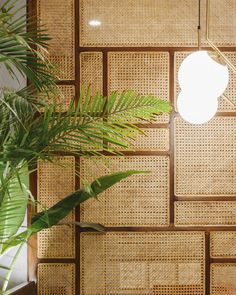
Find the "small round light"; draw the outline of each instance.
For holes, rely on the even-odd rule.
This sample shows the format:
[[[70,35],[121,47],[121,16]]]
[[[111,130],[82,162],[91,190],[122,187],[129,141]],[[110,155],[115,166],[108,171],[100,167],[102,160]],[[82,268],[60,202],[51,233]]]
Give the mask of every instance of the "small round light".
[[[208,96],[215,97],[219,97],[225,90],[228,84],[229,80],[229,74],[228,67],[217,62],[212,58],[210,56],[207,51],[197,51],[187,56],[182,63],[179,69],[178,76],[179,84],[182,90],[190,92],[195,92],[204,93],[206,97]]]
[[[218,105],[218,100],[214,97],[205,96],[204,94],[201,95],[197,93],[192,92],[190,93],[182,91],[179,95],[177,101],[177,108],[180,115],[184,120],[192,124],[202,124],[207,122],[212,118],[213,118],[217,111]]]
[[[89,23],[89,25],[93,27],[97,27],[101,26],[101,21],[97,20],[90,20]]]

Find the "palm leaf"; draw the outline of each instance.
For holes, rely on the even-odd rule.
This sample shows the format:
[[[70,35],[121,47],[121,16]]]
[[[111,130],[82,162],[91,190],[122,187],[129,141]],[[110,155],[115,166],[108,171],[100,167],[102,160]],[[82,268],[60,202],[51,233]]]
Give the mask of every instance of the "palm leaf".
[[[32,219],[32,224],[27,229],[27,230],[17,235],[12,237],[6,241],[3,242],[2,249],[2,254],[12,247],[19,245],[26,241],[29,237],[38,232],[46,228],[50,228],[59,223],[63,219],[77,206],[83,202],[98,195],[118,182],[132,175],[147,172],[141,171],[130,170],[125,172],[118,172],[114,174],[104,176],[99,178],[90,185],[85,187],[71,194],[60,201],[50,208],[46,210],[35,215]]]

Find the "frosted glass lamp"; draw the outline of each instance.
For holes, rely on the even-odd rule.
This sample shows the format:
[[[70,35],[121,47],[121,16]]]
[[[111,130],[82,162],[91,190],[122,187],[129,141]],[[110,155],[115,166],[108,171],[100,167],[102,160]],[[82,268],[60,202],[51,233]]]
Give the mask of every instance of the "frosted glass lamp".
[[[184,120],[192,124],[202,124],[207,122],[212,118],[213,118],[217,111],[218,105],[218,99],[213,96],[205,95],[204,93],[200,94],[195,92],[186,92],[182,91],[179,95],[177,101],[177,108],[180,115]]]
[[[229,73],[227,65],[223,65],[214,60],[208,53],[207,51],[197,51],[187,56],[182,63],[179,69],[178,78],[179,84],[182,90],[190,92],[196,92],[204,93],[206,97],[211,96],[218,97],[223,94],[228,84],[229,80]]]

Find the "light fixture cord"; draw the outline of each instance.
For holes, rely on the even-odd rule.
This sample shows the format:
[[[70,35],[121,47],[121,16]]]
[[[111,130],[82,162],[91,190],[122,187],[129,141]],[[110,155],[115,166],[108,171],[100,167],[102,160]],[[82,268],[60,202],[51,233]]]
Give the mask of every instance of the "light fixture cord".
[[[198,0],[198,28],[197,26],[198,34],[198,50],[200,50],[201,44],[201,0]]]

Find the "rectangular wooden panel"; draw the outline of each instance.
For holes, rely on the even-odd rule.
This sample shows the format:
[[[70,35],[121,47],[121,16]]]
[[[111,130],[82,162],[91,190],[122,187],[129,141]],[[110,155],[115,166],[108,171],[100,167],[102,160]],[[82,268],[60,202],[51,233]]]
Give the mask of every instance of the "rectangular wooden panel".
[[[123,92],[124,90],[131,89],[141,95],[146,95],[150,94],[162,99],[169,100],[169,52],[110,52],[108,55],[108,85],[109,93],[113,91]],[[169,116],[166,114],[158,117],[157,121],[161,123],[165,123],[169,121]]]
[[[211,266],[211,295],[235,295],[236,293],[236,265],[235,263],[231,263],[221,264],[213,263]]]
[[[40,22],[47,30],[48,33],[52,39],[50,40],[49,53],[49,59],[56,67],[56,71],[58,75],[61,80],[73,80],[75,75],[75,66],[74,53],[75,49],[74,47],[75,43],[74,38],[74,0],[37,0],[37,15]]]
[[[236,202],[232,201],[233,202],[223,201],[179,201],[175,203],[175,226],[195,226],[199,225],[206,226],[229,226],[236,225]]]
[[[103,60],[102,53],[100,52],[82,52],[80,55],[80,78],[81,84],[85,86],[86,87],[90,86],[91,88],[91,92],[94,96],[97,92],[101,94],[102,94],[103,90]]]
[[[38,210],[42,210],[50,207],[60,200],[68,195],[75,190],[75,161],[74,157],[69,156],[65,157],[56,157],[58,165],[44,161],[38,161]],[[65,226],[56,226],[52,228],[44,230],[38,233],[38,243],[37,252],[39,258],[71,258],[75,257],[75,231],[73,226],[63,225]],[[74,221],[74,213],[70,213],[65,219],[64,221]]]
[[[175,192],[176,196],[183,196],[187,197],[198,196],[235,196],[236,192],[236,155],[235,151],[236,141],[236,117],[215,117],[208,123],[201,125],[192,125],[184,121],[180,118],[175,118],[175,136],[174,140],[175,146]]]
[[[80,6],[80,45],[95,47],[99,46],[103,47],[120,46],[124,47],[137,46],[157,47],[166,46],[197,46],[197,22],[198,12],[197,1],[191,0],[164,0],[132,0],[128,1],[124,0],[102,0],[98,1],[88,0],[82,0]]]
[[[176,104],[178,95],[180,92],[180,88],[178,82],[178,71],[180,66],[182,62],[191,52],[188,52],[183,51],[179,52],[175,52],[175,85],[174,89],[175,93],[175,108],[176,112],[177,110]],[[224,95],[228,98],[235,104],[236,104],[236,77],[235,73],[231,70],[229,68],[229,75],[230,73],[229,79],[229,83],[224,93]],[[235,112],[236,110],[234,106],[221,96],[218,100],[219,100],[219,104],[218,111],[227,112]],[[236,53],[234,52],[224,52],[225,55],[230,61],[235,67],[236,65]]]
[[[75,295],[75,265],[70,263],[66,264],[58,263],[39,263],[38,266],[38,295]]]
[[[204,295],[204,279],[205,237],[203,232],[121,232],[110,232],[105,234],[87,233],[82,233],[81,238],[81,295],[130,294],[156,294],[187,295],[191,294],[200,295]],[[168,293],[171,288],[174,293]],[[182,293],[178,293],[181,288]],[[190,289],[194,293],[189,293]],[[163,293],[158,292],[162,289]]]
[[[211,257],[216,258],[236,258],[236,232],[234,231],[215,231],[210,233],[210,242],[211,248],[210,246],[211,253]]]
[[[81,221],[94,222],[109,226],[167,226],[169,223],[169,158],[166,156],[129,156],[125,157],[110,157],[106,160],[99,158],[82,158],[80,164],[81,180],[88,183],[98,177],[106,174],[110,174],[119,171],[135,170],[150,171],[151,173],[136,175],[125,179],[108,190],[99,197],[99,202],[95,199],[91,199],[82,204],[80,213]]]

